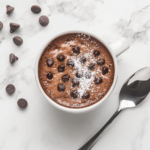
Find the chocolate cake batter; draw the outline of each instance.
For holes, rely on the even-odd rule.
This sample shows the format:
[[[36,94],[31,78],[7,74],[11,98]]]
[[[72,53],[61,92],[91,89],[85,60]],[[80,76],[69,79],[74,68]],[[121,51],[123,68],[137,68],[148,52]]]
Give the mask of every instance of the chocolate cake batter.
[[[71,108],[81,108],[89,106],[99,101],[106,95],[110,88],[113,82],[114,76],[114,63],[112,58],[109,52],[105,46],[99,41],[93,37],[80,33],[76,33],[72,34],[68,34],[58,37],[51,42],[49,44],[45,49],[40,59],[39,64],[39,80],[42,87],[46,94],[55,102],[63,106]]]

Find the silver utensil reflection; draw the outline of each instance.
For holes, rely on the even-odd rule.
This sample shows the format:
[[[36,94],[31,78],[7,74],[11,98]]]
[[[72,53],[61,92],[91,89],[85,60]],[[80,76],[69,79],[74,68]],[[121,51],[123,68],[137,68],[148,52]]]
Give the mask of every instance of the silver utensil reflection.
[[[119,97],[120,104],[118,109],[108,121],[91,139],[80,148],[78,149],[81,150],[90,150],[97,141],[101,134],[105,129],[119,114],[123,110],[127,108],[130,108],[135,107],[139,104],[146,98],[150,91],[150,68],[148,67],[141,69],[132,75],[124,84],[121,89]]]

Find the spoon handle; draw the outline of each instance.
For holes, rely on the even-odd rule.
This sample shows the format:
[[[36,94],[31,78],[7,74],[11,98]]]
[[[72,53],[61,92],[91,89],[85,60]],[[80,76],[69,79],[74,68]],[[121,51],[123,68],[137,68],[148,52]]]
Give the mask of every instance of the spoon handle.
[[[93,137],[80,148],[77,150],[90,150],[97,141],[101,134],[109,124],[113,123],[112,122],[119,114],[123,109],[121,109],[119,108],[107,122]]]

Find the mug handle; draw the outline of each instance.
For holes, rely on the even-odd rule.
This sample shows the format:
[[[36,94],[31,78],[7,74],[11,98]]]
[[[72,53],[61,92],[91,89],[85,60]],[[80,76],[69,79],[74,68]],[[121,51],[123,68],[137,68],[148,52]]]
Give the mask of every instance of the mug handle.
[[[114,52],[116,56],[117,57],[130,47],[130,45],[127,39],[125,38],[121,38],[120,40],[115,43],[111,44],[110,46]]]

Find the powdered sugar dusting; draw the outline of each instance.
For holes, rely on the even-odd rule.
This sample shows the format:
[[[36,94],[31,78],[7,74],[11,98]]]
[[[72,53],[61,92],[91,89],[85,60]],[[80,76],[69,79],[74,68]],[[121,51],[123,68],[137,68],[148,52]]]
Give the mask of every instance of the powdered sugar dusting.
[[[78,91],[80,95],[80,98],[84,93],[84,92],[88,91],[90,89],[91,85],[91,83],[92,83],[94,79],[95,71],[89,71],[88,68],[88,64],[84,65],[83,66],[79,60],[79,58],[75,59],[73,59],[75,64],[75,69],[74,73],[75,75],[77,71],[83,74],[83,77],[81,78],[76,79],[79,81],[80,85],[78,89]],[[91,78],[89,79],[88,79],[85,77],[89,75],[90,76],[91,74]]]
[[[80,53],[80,54],[76,56],[72,56],[72,58],[70,58],[74,61],[75,67],[75,69],[73,73],[74,75],[78,72],[83,74],[83,77],[81,78],[75,78],[79,81],[80,85],[79,83],[79,88],[77,90],[81,98],[84,93],[85,92],[89,91],[93,92],[94,89],[93,84],[94,86],[94,82],[95,76],[96,78],[98,74],[102,72],[101,71],[99,68],[95,70],[90,70],[89,71],[88,66],[92,63],[96,65],[97,61],[97,57],[96,59],[93,54],[94,50],[95,49],[90,49],[92,48],[87,45],[89,45],[86,41],[91,39],[91,37],[90,36],[86,37],[83,33],[83,35],[81,34],[76,35],[82,38],[81,39],[84,41],[84,44],[80,46],[84,47],[84,49],[86,53],[84,54]],[[80,58],[84,56],[87,60],[85,64],[84,64],[80,62]],[[94,43],[94,41],[90,41],[93,43]]]

